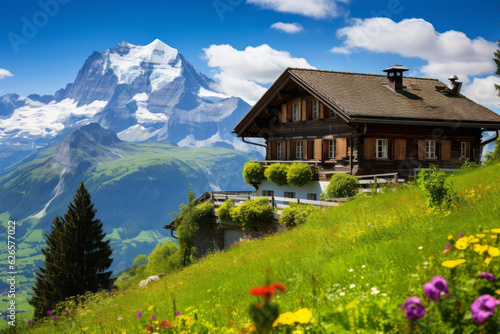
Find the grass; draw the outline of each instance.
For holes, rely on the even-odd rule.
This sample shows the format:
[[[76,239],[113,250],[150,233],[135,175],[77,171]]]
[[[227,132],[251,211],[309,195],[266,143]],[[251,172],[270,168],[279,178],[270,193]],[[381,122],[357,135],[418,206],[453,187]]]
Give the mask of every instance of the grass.
[[[286,291],[274,298],[281,312],[297,310],[304,307],[311,309],[314,316],[311,323],[327,330],[340,327],[324,314],[329,310],[336,310],[357,305],[361,296],[367,296],[375,286],[386,298],[388,308],[395,308],[409,296],[416,287],[413,275],[417,267],[432,257],[439,257],[450,234],[456,236],[460,233],[475,233],[483,229],[500,228],[500,178],[500,165],[464,172],[458,172],[449,178],[462,203],[447,209],[428,209],[420,190],[414,186],[407,186],[372,197],[360,198],[310,217],[305,225],[258,240],[247,240],[223,252],[213,254],[182,270],[171,274],[145,288],[132,287],[121,291],[97,294],[83,307],[71,308],[69,316],[62,316],[55,321],[48,320],[30,328],[33,333],[76,332],[83,330],[89,333],[135,333],[144,332],[147,325],[151,324],[151,317],[154,313],[159,320],[176,321],[177,333],[184,322],[194,331],[210,333],[232,331],[236,325],[249,323],[248,305],[257,300],[247,294],[252,286],[261,285],[267,280],[284,283]],[[433,273],[437,275],[444,272],[446,268],[436,267]],[[350,332],[352,324],[342,324],[343,331]],[[67,309],[65,305],[58,311],[61,315]],[[184,318],[173,316],[178,310]],[[29,327],[20,325],[17,330]],[[143,312],[138,320],[137,313]]]

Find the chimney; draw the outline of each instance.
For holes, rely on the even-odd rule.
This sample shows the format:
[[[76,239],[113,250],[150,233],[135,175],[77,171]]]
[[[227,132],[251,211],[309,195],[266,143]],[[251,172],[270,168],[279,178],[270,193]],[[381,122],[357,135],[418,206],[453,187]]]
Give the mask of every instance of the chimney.
[[[463,82],[458,82],[458,77],[455,75],[451,75],[448,79],[450,82],[449,88],[450,90],[448,94],[453,95],[459,95],[461,89],[462,83]]]
[[[383,70],[383,71],[387,73],[387,77],[389,81],[389,87],[390,87],[395,91],[399,91],[403,90],[403,72],[408,71],[409,69],[401,65],[394,65],[392,66],[387,68]]]

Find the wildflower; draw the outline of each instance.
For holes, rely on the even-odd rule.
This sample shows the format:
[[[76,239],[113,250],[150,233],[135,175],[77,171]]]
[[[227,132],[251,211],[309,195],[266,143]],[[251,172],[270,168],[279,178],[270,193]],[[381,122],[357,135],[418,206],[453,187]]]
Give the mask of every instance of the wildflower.
[[[371,292],[372,290],[371,295],[375,295],[381,292],[376,288],[378,287],[372,287],[371,290]]]
[[[148,309],[148,311],[150,311],[155,307],[153,306],[149,306]]]
[[[66,313],[67,316],[69,313],[69,311],[64,312]]]
[[[423,249],[423,246],[419,246],[418,249],[421,250]]]
[[[172,327],[172,323],[166,322],[167,321],[162,321],[161,324],[164,328],[168,328]]]
[[[349,272],[353,272],[353,269],[350,269]]]
[[[179,316],[180,315],[180,311],[177,311],[175,314],[175,316]]]
[[[54,322],[56,320],[56,316],[54,316],[53,319]]]
[[[476,237],[481,238],[483,238],[487,235],[483,234],[476,234]]]
[[[457,238],[458,239],[462,238],[464,235],[463,233],[460,233]]]
[[[120,317],[116,320],[120,321],[123,320],[123,317]]]
[[[464,259],[459,259],[457,260],[449,260],[442,262],[442,266],[448,268],[454,268],[466,262],[466,260]]]
[[[491,233],[498,234],[500,234],[500,228],[495,228],[497,229],[491,229]]]
[[[47,315],[50,315],[52,312],[52,310],[48,310],[50,311],[47,311]]]
[[[473,250],[481,255],[486,251],[487,251],[489,247],[488,245],[483,245],[478,244],[474,245],[474,246]]]
[[[443,254],[449,251],[451,248],[450,249],[450,245],[448,242],[445,247],[445,251],[444,249],[442,253],[443,253]]]
[[[479,278],[484,278],[491,282],[494,282],[495,280],[495,278],[493,274],[484,272],[481,272],[480,276],[479,274]]]
[[[293,325],[297,323],[300,324],[308,324],[312,318],[313,316],[311,310],[306,308],[303,308],[293,313],[291,312],[287,312],[279,315],[279,317],[274,321],[273,326],[274,327],[278,326],[279,325]]]
[[[148,325],[146,329],[146,330],[149,334],[152,330],[152,325]]]
[[[28,325],[32,324],[31,323],[31,320],[28,320]]]
[[[491,262],[492,258],[493,257],[487,257],[484,261],[484,265],[488,266]]]
[[[152,318],[152,322],[153,320],[154,322],[156,317],[154,313],[151,318]]]
[[[263,286],[253,287],[250,289],[249,293],[250,295],[263,296],[265,300],[269,299],[269,297],[274,295],[275,294],[275,290],[278,289],[281,291],[285,291],[285,287],[283,284],[279,283],[270,283],[272,284],[267,284]]]
[[[464,250],[468,247],[469,243],[469,239],[467,237],[463,237],[459,239],[458,239],[455,245],[456,248],[460,250]]]
[[[140,318],[142,316],[142,312],[138,312],[137,318]]]
[[[421,302],[420,298],[415,296],[414,297],[410,297],[406,299],[404,306],[404,309],[405,317],[410,320],[414,320],[422,318],[425,314],[425,308]]]
[[[488,254],[492,257],[496,257],[500,256],[500,249],[496,247],[491,247],[491,245],[488,249]]]
[[[431,281],[423,285],[423,290],[427,298],[434,301],[438,301],[440,298],[442,292],[446,297],[449,297],[449,292],[446,281],[443,277],[439,276],[434,276]]]
[[[449,239],[447,240],[452,240],[453,238],[452,234],[451,236],[450,234],[447,238]]]
[[[338,295],[343,296],[345,295],[345,292],[339,292],[341,293]]]
[[[489,295],[482,295],[474,301],[471,307],[472,317],[476,323],[480,324],[484,323],[486,319],[494,313],[494,309],[496,305],[500,304],[500,301],[496,300],[496,299]]]
[[[362,265],[361,267],[362,269],[366,268],[366,265]]]
[[[348,287],[351,289],[355,287],[355,284],[352,284]]]

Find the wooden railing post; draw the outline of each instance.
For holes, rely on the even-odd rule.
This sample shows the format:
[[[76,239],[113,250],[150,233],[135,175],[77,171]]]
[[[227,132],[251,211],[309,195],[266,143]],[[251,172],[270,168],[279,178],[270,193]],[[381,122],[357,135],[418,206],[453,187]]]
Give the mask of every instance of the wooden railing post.
[[[274,195],[272,195],[272,208],[275,209],[275,202]]]

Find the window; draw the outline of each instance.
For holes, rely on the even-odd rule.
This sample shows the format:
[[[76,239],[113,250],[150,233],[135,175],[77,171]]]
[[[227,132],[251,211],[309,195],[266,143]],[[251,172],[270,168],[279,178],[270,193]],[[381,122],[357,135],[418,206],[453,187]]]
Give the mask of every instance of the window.
[[[281,142],[277,142],[276,145],[276,157],[277,159],[281,159],[282,157],[282,144]]]
[[[319,102],[317,101],[313,101],[312,104],[312,119],[314,120],[318,120],[319,118]]]
[[[463,159],[467,158],[467,143],[465,142],[461,142],[461,158]]]
[[[303,142],[297,142],[296,145],[296,158],[298,159],[302,159],[303,157]]]
[[[377,139],[376,142],[377,142],[376,153],[376,157],[380,159],[387,159],[388,157],[388,140],[386,139]]]
[[[317,194],[313,193],[308,193],[307,196],[307,200],[312,200],[316,201],[317,199]]]
[[[274,191],[266,190],[262,190],[262,196],[266,196],[269,197],[274,196]]]
[[[295,192],[284,192],[284,197],[287,198],[295,198]]]
[[[428,140],[424,143],[426,143],[426,159],[436,159],[436,152],[435,141],[431,140]]]
[[[294,122],[298,122],[299,120],[299,104],[293,104],[293,120]]]
[[[336,157],[336,140],[330,140],[329,143],[329,153],[328,155],[329,159],[335,159]]]

